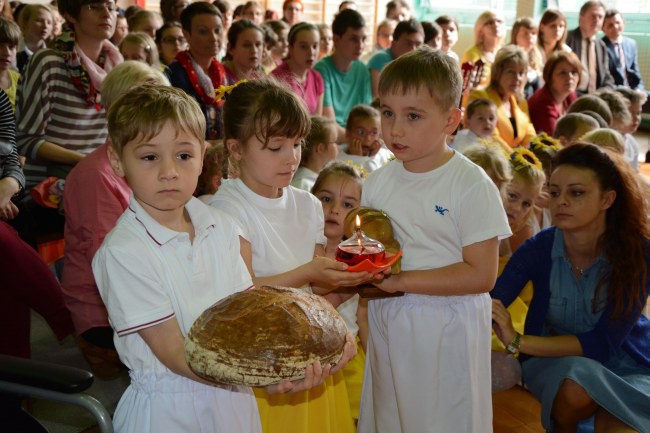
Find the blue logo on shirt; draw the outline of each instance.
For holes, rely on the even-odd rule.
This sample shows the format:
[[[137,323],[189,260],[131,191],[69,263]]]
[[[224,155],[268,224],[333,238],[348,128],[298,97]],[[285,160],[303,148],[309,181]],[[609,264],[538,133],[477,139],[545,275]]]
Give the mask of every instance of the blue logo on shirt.
[[[439,215],[446,215],[444,214],[449,212],[449,210],[438,205],[435,205],[435,212],[441,214]]]

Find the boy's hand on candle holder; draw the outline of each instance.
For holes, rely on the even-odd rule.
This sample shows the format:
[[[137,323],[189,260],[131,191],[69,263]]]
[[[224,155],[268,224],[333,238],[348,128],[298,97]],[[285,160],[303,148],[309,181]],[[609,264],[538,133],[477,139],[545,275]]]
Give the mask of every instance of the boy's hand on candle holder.
[[[402,283],[401,282],[401,276],[404,274],[392,274],[391,276],[390,268],[381,274],[381,278],[377,278],[373,280],[372,284],[383,291],[390,293],[394,293],[402,291],[405,291]]]
[[[306,265],[310,276],[309,281],[317,286],[332,289],[341,286],[354,286],[373,280],[373,275],[368,272],[347,272],[348,265],[344,263],[325,257],[316,257]]]

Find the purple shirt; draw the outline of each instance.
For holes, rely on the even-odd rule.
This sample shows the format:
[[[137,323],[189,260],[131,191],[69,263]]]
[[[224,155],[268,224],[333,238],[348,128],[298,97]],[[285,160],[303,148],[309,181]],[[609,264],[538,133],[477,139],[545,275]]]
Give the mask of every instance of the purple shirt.
[[[319,72],[309,68],[304,84],[300,84],[296,79],[295,75],[291,72],[287,63],[283,61],[278,67],[271,72],[271,75],[289,84],[296,94],[304,100],[311,115],[316,114],[320,97],[324,94],[324,83],[322,77]]]

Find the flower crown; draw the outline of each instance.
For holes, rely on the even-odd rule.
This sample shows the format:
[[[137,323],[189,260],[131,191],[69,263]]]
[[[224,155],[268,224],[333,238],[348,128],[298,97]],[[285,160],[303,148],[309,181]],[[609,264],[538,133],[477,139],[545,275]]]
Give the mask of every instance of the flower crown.
[[[527,149],[522,147],[515,148],[510,156],[510,160],[512,168],[517,171],[521,170],[534,168],[543,171],[543,167],[540,161],[534,153]]]
[[[221,100],[225,97],[226,94],[230,94],[237,86],[247,81],[247,80],[244,79],[239,81],[232,85],[222,85],[220,86],[211,93],[214,94],[214,98],[215,102],[217,102]]]
[[[533,138],[530,143],[530,150],[535,151],[540,151],[547,152],[551,151],[556,152],[561,151],[562,147],[559,140],[549,136],[544,132],[543,132]]]

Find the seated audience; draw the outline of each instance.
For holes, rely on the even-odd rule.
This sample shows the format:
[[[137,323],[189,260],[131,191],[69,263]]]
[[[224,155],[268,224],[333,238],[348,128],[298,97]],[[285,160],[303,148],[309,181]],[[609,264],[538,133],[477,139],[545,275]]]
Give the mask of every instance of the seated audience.
[[[266,24],[262,24],[261,27],[263,31],[263,39],[262,54],[261,65],[264,75],[268,75],[278,66],[272,52],[278,48],[279,43],[278,36],[271,27]]]
[[[577,98],[576,91],[580,78],[582,66],[577,57],[572,53],[561,50],[554,52],[547,60],[543,72],[544,85],[533,94],[528,100],[530,118],[535,128],[538,133],[545,132],[549,135],[553,135],[557,120],[568,111],[569,107]]]
[[[509,45],[499,50],[494,62],[489,86],[483,90],[474,90],[470,93],[469,101],[480,98],[491,100],[497,106],[497,130],[499,138],[511,147],[523,146],[528,147],[529,142],[535,134],[535,129],[529,118],[526,100],[522,98],[521,91],[525,80],[528,61],[526,53],[519,46]]]
[[[241,17],[243,19],[251,21],[258,26],[263,23],[264,19],[264,10],[261,4],[256,1],[247,1],[242,8]]]
[[[442,39],[441,41],[442,45],[440,49],[445,53],[459,62],[459,56],[453,50],[454,45],[458,42],[459,34],[459,26],[457,21],[454,17],[447,15],[441,15],[434,21],[442,28]]]
[[[588,144],[576,144],[560,151],[554,160],[550,180],[550,206],[555,226],[540,233],[515,251],[490,294],[494,299],[492,312],[493,326],[499,338],[512,354],[519,353],[525,386],[541,401],[542,424],[547,431],[576,432],[579,423],[592,417],[597,431],[643,431],[650,422],[648,369],[650,365],[650,349],[647,344],[650,322],[641,312],[648,298],[648,224],[646,207],[635,174],[621,158]],[[520,293],[528,281],[533,281],[534,289],[523,333],[515,330],[506,309]]]
[[[114,378],[122,368],[113,344],[113,331],[109,324],[106,308],[100,297],[92,271],[92,259],[105,237],[128,206],[131,191],[123,178],[116,176],[109,162],[109,146],[107,142],[90,154],[74,167],[67,177],[63,202],[66,217],[64,235],[66,245],[62,283],[64,298],[73,320],[78,343],[93,372],[102,379]],[[110,72],[104,81],[102,94],[103,104],[107,108],[122,95],[143,84],[170,85],[160,70],[153,69],[143,63],[132,61],[125,61]]]
[[[631,117],[631,121],[624,133],[625,139],[625,154],[626,158],[632,165],[635,170],[639,172],[639,145],[634,136],[634,134],[639,128],[641,121],[642,108],[647,100],[647,92],[639,90],[621,87],[616,89],[628,102],[628,106]]]
[[[336,15],[332,24],[333,39],[335,49],[333,54],[322,59],[313,68],[320,73],[324,80],[325,90],[323,105],[323,114],[335,120],[339,126],[339,130],[337,142],[343,142],[345,135],[344,127],[348,115],[352,107],[359,104],[369,104],[372,100],[371,83],[370,74],[366,66],[359,59],[363,53],[366,41],[365,21],[361,14],[354,10],[344,10]]]
[[[277,20],[273,20],[271,21],[267,21],[266,25],[272,29],[277,36],[278,42],[271,51],[272,56],[276,65],[280,65],[285,58],[287,57],[288,53],[288,36],[290,27],[285,21]]]
[[[390,48],[378,51],[372,56],[368,62],[368,68],[370,72],[373,97],[377,97],[377,93],[380,73],[386,64],[404,54],[419,48],[424,42],[424,32],[421,24],[416,19],[408,19],[398,23],[393,34],[393,38]]]
[[[569,106],[568,113],[572,113],[589,111],[594,112],[600,117],[596,119],[600,125],[600,119],[604,120],[605,124],[600,127],[609,127],[612,122],[612,114],[609,105],[601,98],[596,95],[583,95],[578,98]]]
[[[183,33],[182,27],[179,22],[169,21],[164,23],[162,27],[156,32],[156,43],[160,57],[160,63],[166,67],[174,61],[178,53],[187,50],[188,46],[187,42]]]
[[[322,23],[317,24],[320,36],[320,43],[319,60],[331,54],[333,47],[333,35],[331,27],[329,25]]]
[[[189,49],[178,53],[175,61],[169,64],[166,73],[172,86],[182,89],[196,100],[201,108],[206,119],[206,139],[219,139],[223,137],[221,114],[222,101],[215,101],[214,90],[227,82],[227,76],[224,68],[215,57],[218,51],[217,43],[205,45],[203,33],[207,30],[212,33],[220,34],[222,27],[222,20],[221,15],[217,8],[211,4],[204,2],[196,2],[185,8],[181,14],[181,21],[184,37],[189,45]]]
[[[376,40],[374,51],[389,49],[393,40],[393,34],[398,23],[396,20],[389,19],[385,19],[377,25]]]
[[[53,23],[53,16],[50,8],[43,4],[27,4],[20,13],[18,22],[23,36],[19,45],[16,60],[17,67],[19,71],[23,71],[30,57],[39,50],[46,47],[46,43],[52,35]]]
[[[292,27],[288,37],[289,50],[287,59],[273,71],[272,75],[289,84],[295,93],[304,100],[311,115],[321,115],[323,110],[323,103],[324,85],[322,76],[312,68],[318,60],[319,44],[319,34],[315,25],[306,22],[302,22]]]
[[[191,0],[160,0],[160,11],[164,22],[181,22],[181,14],[185,8],[191,4]]]
[[[597,32],[601,30],[605,14],[605,5],[599,0],[589,0],[582,5],[580,10],[578,27],[568,32],[566,42],[580,60],[583,65],[582,75],[578,89],[581,94],[591,93],[602,87],[612,87],[615,83],[609,71],[609,57],[606,45],[602,40],[596,38]]]
[[[480,98],[471,101],[466,108],[464,116],[464,129],[459,130],[456,134],[453,141],[450,146],[459,152],[464,153],[466,149],[482,141],[495,142],[504,152],[504,154],[510,154],[510,147],[499,138],[496,128],[497,122],[497,107],[491,100]]]
[[[22,36],[20,29],[14,22],[0,17],[0,47],[3,51],[2,56],[2,61],[0,61],[0,88],[7,94],[13,110],[15,109],[16,101],[16,96],[20,75],[17,71],[13,69],[16,59],[17,48]]]
[[[300,162],[300,166],[295,173],[291,183],[294,187],[302,189],[307,191],[311,191],[318,176],[321,171],[327,164],[336,159],[338,152],[338,145],[336,144],[337,130],[335,122],[329,118],[321,116],[315,116],[311,118],[311,125],[309,134],[305,139],[305,144]]]
[[[442,28],[438,24],[434,22],[422,21],[421,23],[424,33],[424,43],[434,49],[440,50],[442,46]]]
[[[149,35],[153,39],[155,39],[156,31],[162,27],[163,21],[160,15],[155,12],[147,10],[141,10],[137,12],[127,20],[130,33],[135,32],[143,32]]]
[[[607,124],[611,128],[624,133],[631,121],[631,116],[627,101],[621,94],[610,89],[601,89],[593,94],[603,100],[607,105],[611,114],[611,121]]]
[[[576,142],[585,134],[600,127],[599,123],[592,117],[583,113],[578,112],[574,113],[569,113],[563,116],[558,120],[553,137],[557,139],[564,148]]]
[[[261,77],[265,75],[261,64],[264,39],[264,31],[260,26],[247,19],[242,19],[233,23],[228,33],[227,55],[224,59],[223,65],[226,71],[227,83],[231,85],[243,80],[253,79]]]
[[[411,17],[411,6],[409,2],[405,0],[390,0],[386,5],[386,18],[394,20],[398,22],[410,19]]]
[[[644,90],[644,84],[639,67],[638,58],[638,51],[636,41],[623,35],[625,27],[625,22],[619,11],[615,9],[608,9],[605,14],[604,24],[602,29],[605,35],[602,39],[606,46],[609,54],[609,70],[615,85]]]
[[[160,70],[161,68],[158,51],[153,39],[148,34],[141,32],[130,32],[119,45],[119,49],[125,60],[132,60],[144,62],[151,67]]]
[[[378,110],[368,105],[361,104],[352,108],[349,114],[346,125],[346,143],[339,146],[339,151],[337,159],[344,161],[350,161],[356,166],[364,169],[369,173],[385,165],[393,156],[392,152],[386,148],[381,139],[381,127],[380,114]]]
[[[524,89],[524,96],[527,100],[536,90],[540,88],[540,80],[544,64],[542,60],[541,54],[537,46],[537,33],[538,29],[531,17],[523,17],[516,20],[511,31],[511,43],[520,46],[527,53],[529,62],[527,75],[527,79]]]
[[[607,149],[620,155],[623,156],[625,151],[625,141],[623,136],[616,130],[609,128],[598,128],[598,129],[588,132],[580,138],[580,141],[593,144],[604,149]]]
[[[283,12],[282,21],[286,22],[290,27],[302,21],[302,15],[304,7],[302,1],[298,0],[285,0],[283,3],[282,10]]]
[[[561,51],[572,52],[571,48],[566,44],[567,30],[567,23],[565,15],[559,9],[546,9],[540,20],[538,35],[538,46],[544,63],[555,51]]]
[[[113,34],[109,40],[117,47],[128,33],[128,25],[126,17],[119,13],[116,17],[116,21],[115,28]]]
[[[233,19],[233,10],[229,2],[225,0],[216,0],[211,3],[221,12],[223,23],[223,27],[221,41],[221,49],[217,56],[217,60],[221,60],[226,53],[227,39],[227,33],[232,25]]]
[[[461,64],[468,62],[475,63],[480,59],[483,63],[482,74],[476,88],[483,89],[490,83],[491,77],[491,67],[495,59],[497,52],[502,45],[506,34],[506,29],[504,19],[495,11],[488,10],[482,13],[477,19],[474,26],[474,45],[465,52],[462,57]]]

